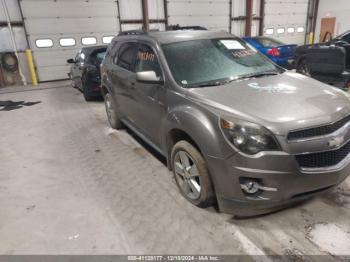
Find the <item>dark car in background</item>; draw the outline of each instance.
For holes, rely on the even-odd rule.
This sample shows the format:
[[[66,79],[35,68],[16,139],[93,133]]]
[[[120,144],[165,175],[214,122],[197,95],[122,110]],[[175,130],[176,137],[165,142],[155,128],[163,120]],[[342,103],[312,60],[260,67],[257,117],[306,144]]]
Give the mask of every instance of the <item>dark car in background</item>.
[[[287,69],[292,69],[294,64],[295,54],[295,50],[298,45],[292,44],[286,44],[278,40],[268,37],[244,37],[243,39],[250,44],[259,51],[270,59],[275,63]]]
[[[331,40],[324,43],[299,46],[296,51],[296,66],[297,72],[314,78],[318,80],[344,89],[349,87],[350,79],[350,31],[348,31]]]
[[[105,55],[106,50],[108,46],[95,46],[91,47],[86,47],[81,49],[76,56],[75,59],[68,59],[66,62],[72,64],[70,71],[69,76],[72,81],[72,85],[82,91],[87,102],[97,97],[101,97],[100,84],[101,79],[100,76],[100,71],[99,67]]]

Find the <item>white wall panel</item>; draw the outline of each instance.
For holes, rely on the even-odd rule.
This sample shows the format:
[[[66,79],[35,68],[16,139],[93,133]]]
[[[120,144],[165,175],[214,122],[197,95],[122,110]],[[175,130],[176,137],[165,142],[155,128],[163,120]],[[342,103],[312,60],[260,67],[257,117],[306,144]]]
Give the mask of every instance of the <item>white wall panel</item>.
[[[141,1],[137,0],[121,0],[120,2],[119,0],[120,17],[122,20],[129,19],[142,19],[142,8]]]
[[[11,40],[10,33],[8,27],[0,27],[0,52],[13,52],[14,48]],[[23,27],[13,27],[14,36],[16,43],[16,44],[18,51],[23,51],[27,48],[27,44]]]
[[[102,32],[112,32],[116,33],[119,29],[119,23],[116,18],[108,17],[87,17],[85,18],[53,18],[31,19],[27,19],[25,23],[29,35],[39,35],[41,36],[46,35],[59,34],[63,35],[70,34],[86,32],[88,33],[93,32],[93,33]]]
[[[6,26],[0,28],[0,52],[14,52],[14,47],[12,43],[9,28]],[[7,7],[9,17],[11,22],[22,22],[22,18],[17,0],[4,0]],[[22,51],[27,48],[27,43],[25,34],[23,26],[14,26],[12,27],[16,44],[18,51]],[[0,22],[7,22],[7,18],[5,14],[5,11],[3,7],[0,1]]]
[[[164,1],[162,0],[148,0],[149,8],[149,18],[152,19],[164,19]]]
[[[34,19],[35,18],[41,19],[46,18],[59,18],[100,17],[115,17],[117,11],[116,4],[112,1],[100,0],[102,1],[84,1],[80,0],[66,1],[60,1],[26,0],[22,0],[23,16],[26,18]]]
[[[22,21],[20,11],[17,0],[5,0],[6,5],[9,13],[10,19],[10,21],[14,22],[15,21]],[[0,1],[0,21],[6,21],[6,17],[5,12],[1,3]]]
[[[232,3],[232,17],[236,17],[245,16],[246,14],[246,1],[244,0],[233,0]],[[232,29],[231,30],[232,34],[236,35],[237,36],[244,36],[245,32],[245,21],[243,20],[239,20],[241,21],[231,21],[231,25]]]
[[[169,17],[168,22],[171,25],[178,24],[182,26],[186,26],[197,25],[206,27],[211,30],[223,30],[228,31],[229,25],[229,0],[218,0],[214,1],[200,0],[183,1],[179,0],[168,0],[168,13]]]
[[[142,30],[142,24],[122,24],[122,31],[133,30]],[[165,29],[165,24],[163,23],[154,23],[150,24],[150,30],[155,30],[164,31]]]

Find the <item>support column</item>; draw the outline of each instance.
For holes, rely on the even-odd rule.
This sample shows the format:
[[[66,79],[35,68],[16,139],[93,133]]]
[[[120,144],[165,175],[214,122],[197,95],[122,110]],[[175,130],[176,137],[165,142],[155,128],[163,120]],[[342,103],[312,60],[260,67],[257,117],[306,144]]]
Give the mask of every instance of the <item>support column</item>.
[[[148,0],[141,0],[142,2],[143,21],[143,28],[145,32],[148,32],[149,30],[149,21],[148,4]]]
[[[253,0],[246,0],[246,17],[245,32],[245,36],[246,36],[250,37],[251,35],[252,20],[253,4]]]

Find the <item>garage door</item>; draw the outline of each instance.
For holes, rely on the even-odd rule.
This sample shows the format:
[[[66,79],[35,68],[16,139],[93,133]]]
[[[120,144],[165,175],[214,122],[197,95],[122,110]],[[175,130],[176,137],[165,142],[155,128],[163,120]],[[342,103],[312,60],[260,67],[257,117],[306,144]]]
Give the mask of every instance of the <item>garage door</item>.
[[[286,43],[291,44],[304,44],[307,17],[308,0],[286,0],[282,1],[270,0],[266,0],[265,5],[265,9],[264,34],[280,40]]]
[[[168,23],[172,25],[179,24],[182,26],[193,26],[191,25],[203,26],[211,30],[224,31],[228,31],[229,27],[229,0],[218,0],[214,1],[202,0],[193,0],[189,1],[177,0],[168,0]]]
[[[20,1],[26,28],[31,49],[32,49],[37,70],[39,81],[48,81],[53,80],[66,79],[69,66],[66,62],[67,59],[73,58],[80,48],[91,45],[100,45],[109,42],[113,36],[115,36],[119,30],[118,13],[117,3],[113,0],[23,0]]]

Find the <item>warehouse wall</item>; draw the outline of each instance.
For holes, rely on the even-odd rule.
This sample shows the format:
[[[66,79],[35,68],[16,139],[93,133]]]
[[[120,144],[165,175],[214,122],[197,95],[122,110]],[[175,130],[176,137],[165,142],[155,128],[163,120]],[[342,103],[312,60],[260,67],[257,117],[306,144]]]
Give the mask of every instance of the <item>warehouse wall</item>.
[[[29,47],[33,50],[34,60],[40,81],[47,81],[67,78],[67,74],[70,65],[66,63],[67,59],[75,56],[78,50],[84,46],[83,39],[87,38],[96,39],[94,44],[107,44],[110,39],[121,30],[142,29],[142,7],[141,0],[34,0],[19,0],[23,13]],[[238,36],[244,36],[245,32],[246,0],[149,0],[149,18],[157,22],[149,24],[151,29],[164,30],[166,17],[169,25],[178,24],[182,26],[200,25],[212,30],[230,32]],[[265,0],[264,34],[275,38],[279,38],[286,43],[303,43],[305,31],[297,32],[300,28],[305,28],[306,22],[307,0]],[[258,35],[260,22],[260,6],[261,0],[253,0],[253,8],[252,35]],[[5,0],[8,4],[13,21],[22,23],[18,0]],[[7,28],[3,27],[0,31],[0,50],[11,50],[11,43]],[[27,45],[23,27],[14,28],[20,51],[25,49]],[[66,45],[61,44],[62,39],[71,41]],[[4,17],[2,8],[0,8],[0,19]],[[294,32],[287,32],[292,28]],[[167,17],[164,16],[167,9]],[[233,18],[230,22],[230,14]],[[283,33],[278,32],[283,29]],[[107,37],[108,41],[103,41]]]
[[[0,22],[5,25],[0,27],[0,52],[9,52],[14,51],[13,44],[12,46],[9,29],[5,26],[6,18],[5,11],[0,1]],[[21,13],[17,1],[11,0],[5,0],[8,9],[11,22],[18,22],[22,23]],[[18,50],[25,50],[27,47],[27,43],[23,26],[13,26],[14,35]]]
[[[350,0],[320,0],[318,12],[316,28],[315,37],[316,42],[320,41],[319,36],[320,35],[321,19],[327,17],[336,17],[335,37],[336,36],[346,31],[350,30],[350,21],[349,17],[350,11]]]

